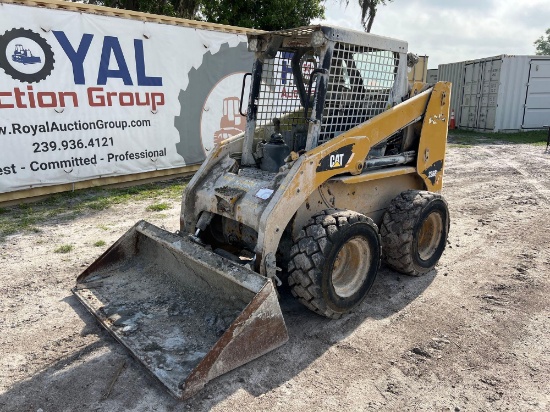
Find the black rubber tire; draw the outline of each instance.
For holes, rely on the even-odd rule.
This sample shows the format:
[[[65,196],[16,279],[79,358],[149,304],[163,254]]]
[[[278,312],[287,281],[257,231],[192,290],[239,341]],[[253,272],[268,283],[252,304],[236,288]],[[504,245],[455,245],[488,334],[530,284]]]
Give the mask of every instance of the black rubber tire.
[[[447,204],[444,198],[439,194],[426,191],[408,190],[393,199],[384,215],[380,231],[382,241],[383,259],[388,266],[401,273],[413,276],[420,276],[432,270],[438,262],[443,253],[446,245],[450,224],[450,218]],[[420,232],[428,219],[434,219],[440,228],[433,231],[431,245],[427,246],[421,245],[423,257],[419,251],[419,235],[424,239]]]
[[[289,275],[288,282],[292,293],[303,304],[311,310],[323,316],[334,319],[340,318],[343,314],[351,312],[355,308],[364,300],[376,277],[381,261],[381,242],[377,227],[370,218],[356,212],[344,210],[328,209],[312,217],[294,241],[290,254],[291,258],[288,268]],[[369,250],[367,271],[355,283],[348,297],[339,295],[333,282],[333,270],[338,254],[349,241],[368,245]],[[346,278],[347,274],[341,275]]]
[[[28,83],[39,82],[47,78],[53,70],[55,61],[52,49],[45,39],[38,34],[28,29],[19,28],[7,31],[2,35],[0,37],[0,67],[4,69],[5,73],[15,80],[17,80]],[[37,43],[44,53],[45,59],[44,65],[38,72],[31,74],[22,73],[15,69],[8,60],[6,56],[6,49],[11,40],[22,37],[32,40]]]

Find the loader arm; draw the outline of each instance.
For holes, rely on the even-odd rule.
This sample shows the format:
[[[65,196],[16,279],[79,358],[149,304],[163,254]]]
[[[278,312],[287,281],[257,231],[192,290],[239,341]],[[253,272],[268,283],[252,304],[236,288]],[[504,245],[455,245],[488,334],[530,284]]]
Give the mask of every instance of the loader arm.
[[[445,152],[448,123],[450,91],[451,85],[446,82],[439,82],[434,87],[423,92],[308,152],[299,158],[281,184],[261,216],[258,234],[257,253],[263,262],[259,269],[261,274],[270,277],[276,276],[276,264],[275,255],[284,230],[295,212],[318,187],[329,179],[338,175],[347,174],[357,175],[354,180],[360,181],[367,155],[373,146],[415,122],[423,118],[422,130],[418,149],[417,172],[425,182],[427,191],[439,191],[442,185],[443,161]],[[365,173],[365,181],[369,177]]]
[[[206,178],[216,165],[224,158],[235,152],[242,151],[244,140],[244,132],[222,141],[214,147],[188,184],[183,192],[182,198],[180,218],[180,232],[184,232],[193,233],[195,229],[195,214],[194,214],[196,190]]]

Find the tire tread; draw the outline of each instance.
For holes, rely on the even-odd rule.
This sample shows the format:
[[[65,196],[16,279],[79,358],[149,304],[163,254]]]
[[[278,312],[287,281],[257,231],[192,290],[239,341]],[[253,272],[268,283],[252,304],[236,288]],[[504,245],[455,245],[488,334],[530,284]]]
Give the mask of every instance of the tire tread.
[[[380,232],[382,240],[383,259],[389,267],[401,273],[413,276],[422,276],[426,271],[421,271],[416,268],[412,259],[414,236],[414,227],[424,208],[431,202],[437,199],[441,200],[446,204],[444,198],[439,194],[427,191],[411,190],[406,190],[393,199],[383,217]],[[449,219],[447,219],[447,230],[448,234],[448,229]]]
[[[339,319],[343,314],[335,311],[328,307],[317,281],[321,276],[321,270],[325,262],[325,258],[333,246],[334,237],[339,230],[354,223],[361,222],[366,223],[374,228],[378,234],[378,229],[375,223],[369,218],[359,213],[347,210],[327,209],[313,216],[307,223],[295,240],[295,245],[299,245],[299,252],[293,255],[289,268],[289,284],[291,288],[291,292],[304,306],[321,315],[333,319]],[[292,250],[297,251],[293,246]]]

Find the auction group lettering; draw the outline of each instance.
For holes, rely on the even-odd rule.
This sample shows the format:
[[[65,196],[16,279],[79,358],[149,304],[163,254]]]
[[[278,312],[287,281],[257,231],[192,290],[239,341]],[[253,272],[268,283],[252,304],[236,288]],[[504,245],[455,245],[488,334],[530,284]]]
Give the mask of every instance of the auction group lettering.
[[[157,89],[153,91],[106,91],[104,87],[113,80],[120,88],[120,83],[127,87],[152,87],[163,87],[163,79],[159,76],[150,76],[146,74],[146,60],[144,50],[143,39],[133,39],[133,51],[124,51],[118,38],[113,36],[104,36],[102,40],[101,56],[97,64],[97,74],[92,81],[93,87],[87,87],[85,99],[79,97],[76,91],[35,91],[32,85],[27,85],[25,89],[18,87],[8,90],[0,90],[0,109],[22,109],[79,107],[81,100],[85,100],[89,107],[132,106],[147,106],[154,112],[161,106],[165,104],[165,95]],[[96,57],[88,58],[91,44],[99,37],[89,33],[84,33],[79,41],[75,38],[71,43],[64,31],[52,31],[56,39],[72,67],[73,80],[75,87],[85,86],[90,83],[90,74],[85,71],[85,63]],[[127,64],[127,56],[132,56],[133,65]],[[131,74],[129,67],[135,67],[135,73]]]

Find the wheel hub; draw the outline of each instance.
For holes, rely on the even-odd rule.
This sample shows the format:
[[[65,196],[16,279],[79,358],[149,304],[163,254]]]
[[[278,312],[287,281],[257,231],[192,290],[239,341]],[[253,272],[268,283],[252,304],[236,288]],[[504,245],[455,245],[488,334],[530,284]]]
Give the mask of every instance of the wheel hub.
[[[430,213],[423,223],[420,229],[417,240],[417,248],[419,256],[423,260],[428,260],[434,255],[440,243],[443,230],[443,220],[441,214],[435,211]]]
[[[349,297],[356,293],[361,288],[368,274],[371,261],[371,254],[368,241],[360,236],[356,236],[346,242],[339,251],[334,262],[332,270],[332,282],[335,292],[341,297]]]

